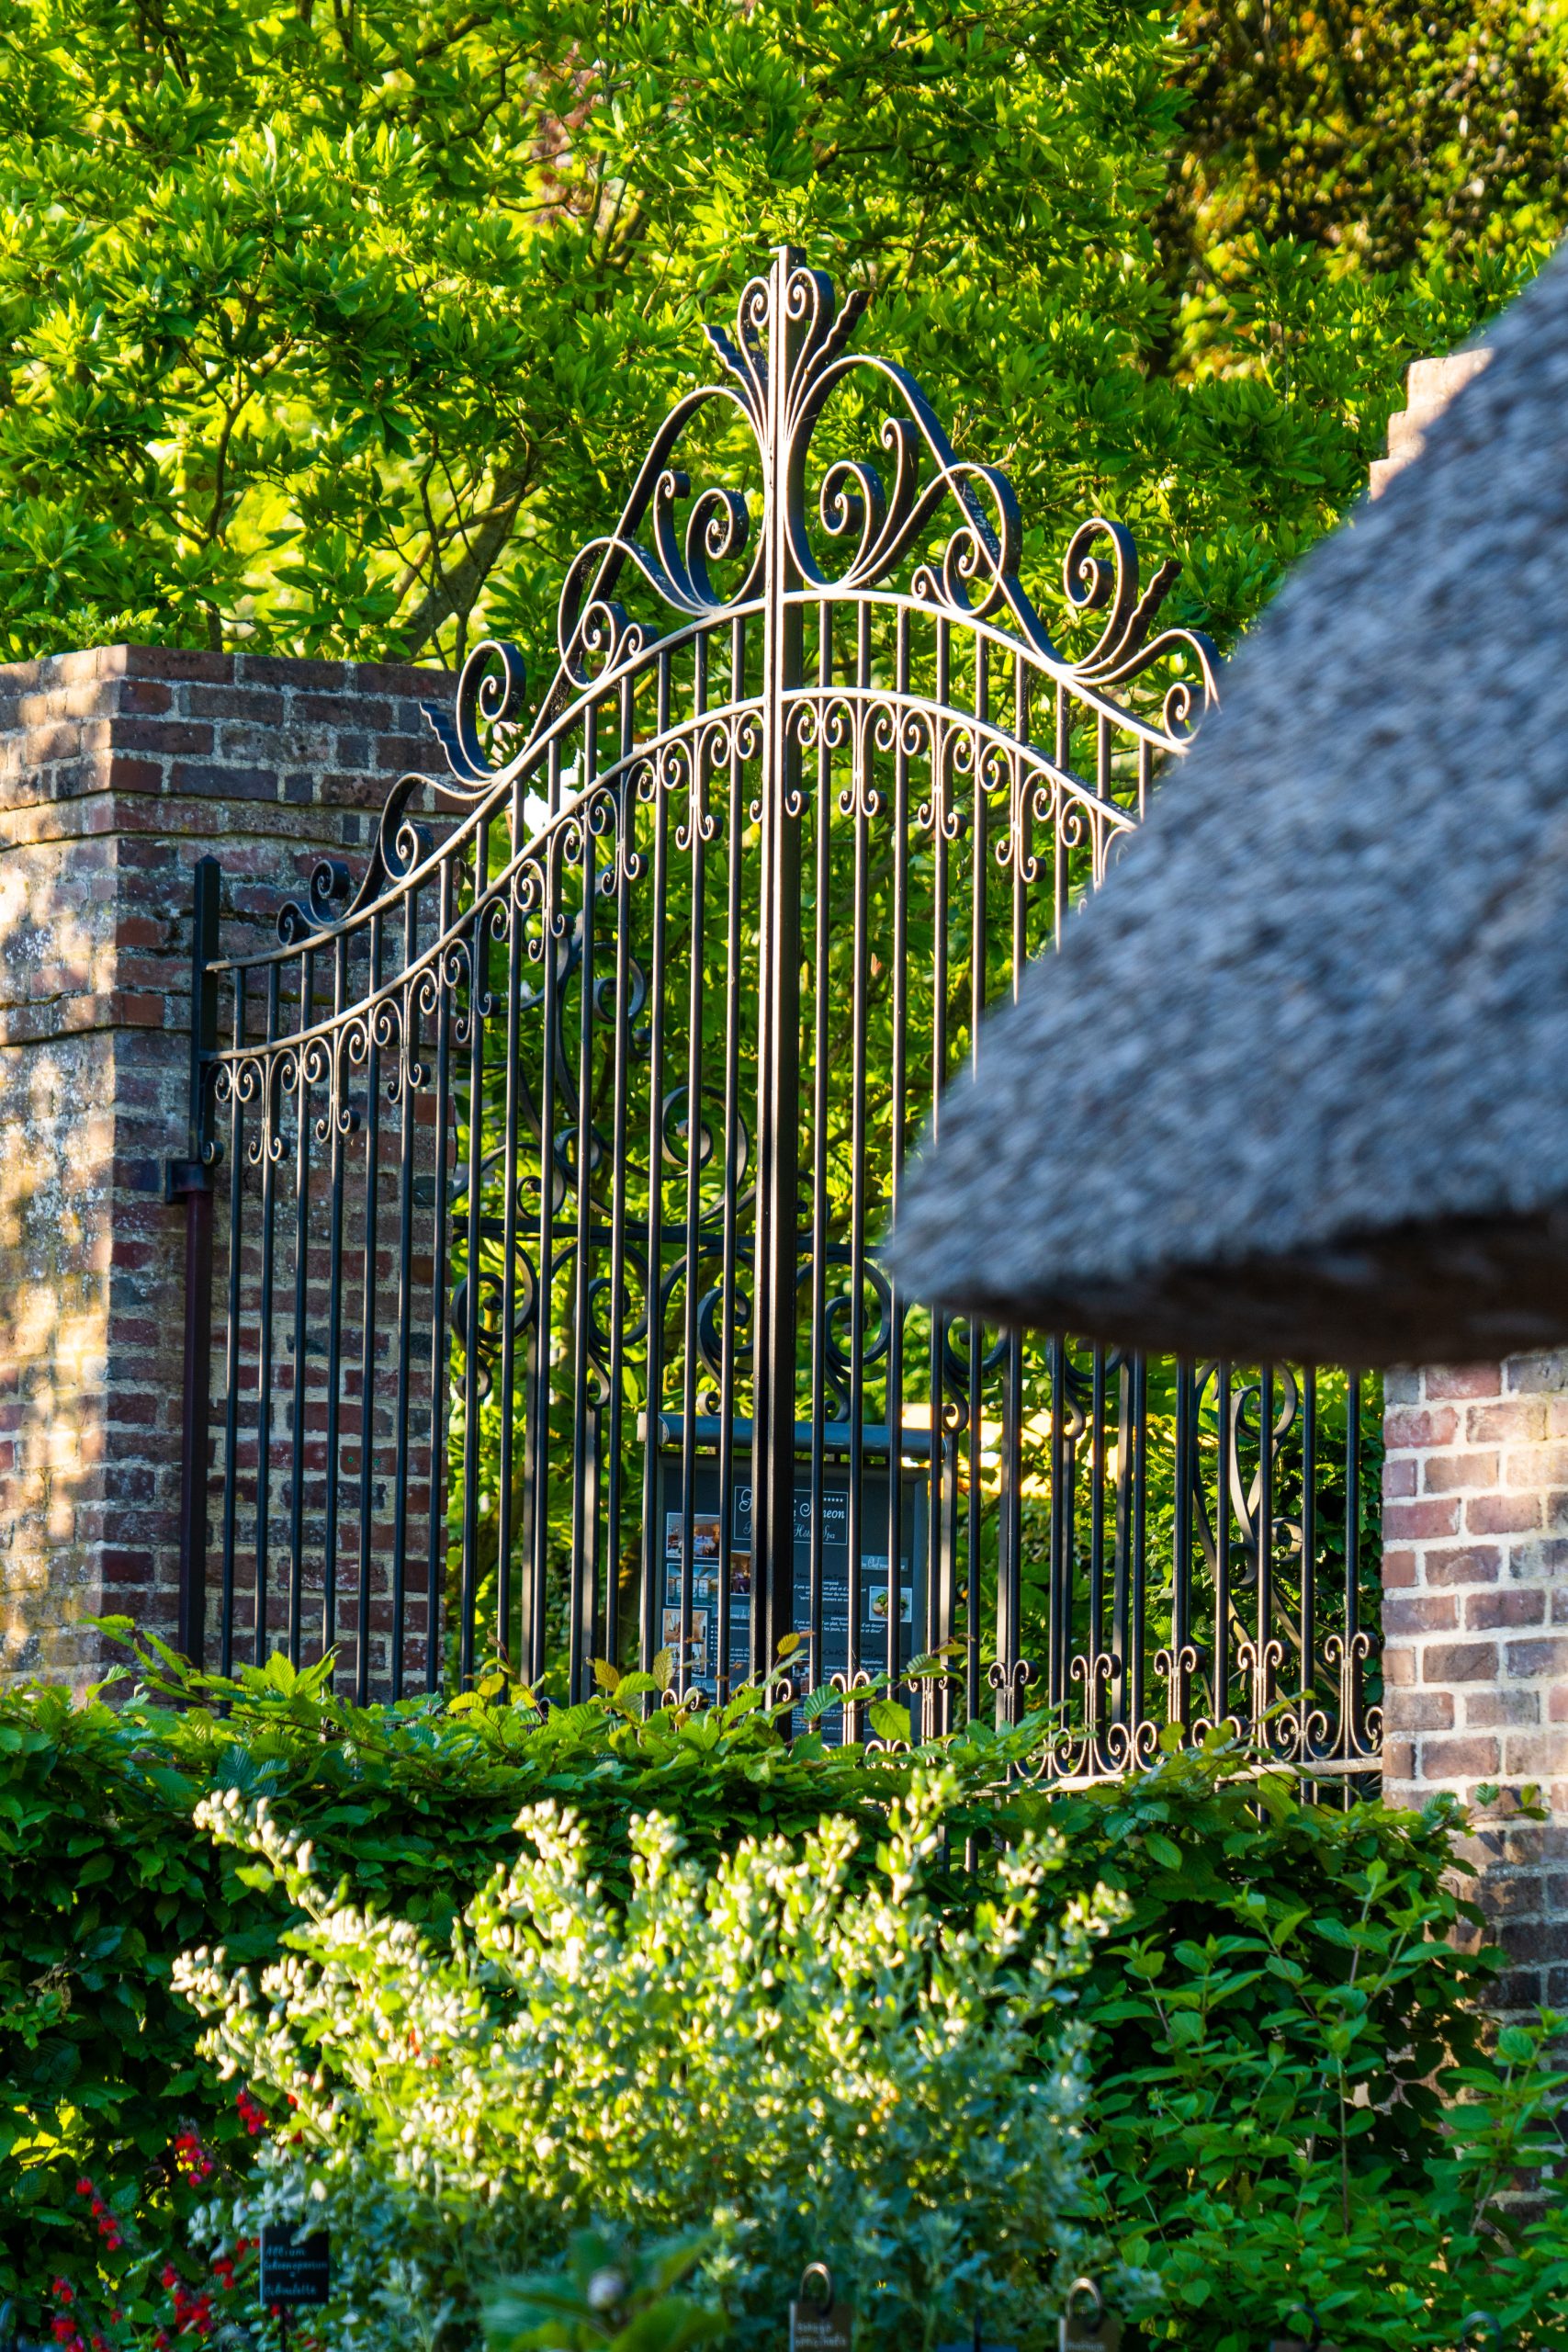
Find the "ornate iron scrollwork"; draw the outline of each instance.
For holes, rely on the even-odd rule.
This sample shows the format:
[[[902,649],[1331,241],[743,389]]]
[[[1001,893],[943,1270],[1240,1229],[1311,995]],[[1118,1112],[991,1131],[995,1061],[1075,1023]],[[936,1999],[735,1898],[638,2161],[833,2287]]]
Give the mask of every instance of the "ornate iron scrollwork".
[[[230,1171],[220,1260],[223,1643],[302,1642],[319,1596],[323,1636],[348,1642],[358,1691],[472,1676],[486,1643],[563,1697],[586,1691],[593,1656],[671,1661],[671,1702],[719,1695],[742,1671],[778,1679],[780,1630],[798,1624],[831,1723],[852,1734],[922,1652],[943,1662],[912,1694],[911,1728],[1052,1710],[1039,1769],[1090,1776],[1146,1763],[1167,1721],[1235,1720],[1296,1759],[1350,1770],[1375,1742],[1352,1558],[1331,1607],[1314,1481],[1318,1390],[1291,1374],[1166,1366],[954,1324],[894,1292],[875,1250],[908,1153],[983,1022],[1138,823],[1159,762],[1179,754],[1216,694],[1213,648],[1167,614],[1175,564],[1145,572],[1127,530],[1097,515],[1068,530],[1052,619],[1023,581],[1020,504],[1005,474],[958,451],[911,376],[858,342],[865,301],[783,254],[707,338],[717,368],[665,418],[613,524],[585,537],[560,581],[552,666],[535,697],[517,648],[487,639],[468,657],[451,709],[430,707],[441,773],[396,780],[359,878],[332,859],[281,910],[275,946],[203,966],[227,1018],[196,1050],[201,1155]],[[1353,1509],[1359,1461],[1351,1413],[1342,1439]],[[274,1408],[277,1363],[292,1363],[295,1401]]]

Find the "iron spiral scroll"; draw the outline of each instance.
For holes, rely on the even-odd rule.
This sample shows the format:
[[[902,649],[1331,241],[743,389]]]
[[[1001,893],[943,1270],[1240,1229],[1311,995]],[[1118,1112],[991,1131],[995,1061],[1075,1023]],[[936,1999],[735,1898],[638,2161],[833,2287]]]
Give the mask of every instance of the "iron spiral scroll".
[[[1176,565],[1145,575],[1129,533],[1097,516],[1067,534],[1055,625],[1023,583],[1020,504],[1004,473],[957,451],[914,379],[856,341],[866,303],[784,252],[741,291],[733,331],[706,330],[716,369],[663,421],[614,526],[585,539],[561,581],[552,671],[535,696],[517,647],[487,639],[466,661],[452,707],[428,705],[441,771],[397,780],[359,875],[330,857],[280,907],[274,942],[198,959],[207,1013],[193,1041],[193,1145],[220,1201],[210,1395],[217,1461],[200,1493],[199,1626],[221,1657],[334,1645],[359,1696],[470,1682],[491,1667],[560,1702],[639,1666],[695,1702],[778,1670],[784,1634],[820,1728],[862,1736],[891,1700],[915,1736],[976,1714],[1051,1710],[1037,1768],[1077,1778],[1145,1761],[1165,1723],[1234,1722],[1295,1762],[1349,1775],[1373,1758],[1359,1508],[1360,1406],[1333,1376],[1142,1363],[958,1325],[894,1294],[876,1260],[905,1159],[980,1027],[1141,819],[1160,763],[1179,754],[1216,695],[1217,661],[1201,632],[1164,618]],[[1358,1532],[1348,1551],[1310,1491],[1342,1429],[1333,1507]]]

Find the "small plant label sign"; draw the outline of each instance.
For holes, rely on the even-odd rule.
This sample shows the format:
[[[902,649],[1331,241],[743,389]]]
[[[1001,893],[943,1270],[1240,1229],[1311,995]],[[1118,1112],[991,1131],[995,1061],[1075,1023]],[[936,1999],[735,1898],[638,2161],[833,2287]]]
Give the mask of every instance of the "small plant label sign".
[[[328,2233],[324,2231],[297,2233],[293,2225],[265,2225],[260,2233],[258,2300],[264,2307],[325,2305],[330,2297],[330,2260]]]
[[[803,2274],[798,2297],[790,2303],[790,2352],[851,2352],[852,2317],[849,2305],[839,2303],[834,2295],[830,2273],[825,2265],[813,2263]]]
[[[1099,2290],[1091,2279],[1080,2277],[1068,2290],[1066,2307],[1059,2324],[1059,2352],[1118,2352],[1122,2335],[1122,2320],[1106,2312]]]

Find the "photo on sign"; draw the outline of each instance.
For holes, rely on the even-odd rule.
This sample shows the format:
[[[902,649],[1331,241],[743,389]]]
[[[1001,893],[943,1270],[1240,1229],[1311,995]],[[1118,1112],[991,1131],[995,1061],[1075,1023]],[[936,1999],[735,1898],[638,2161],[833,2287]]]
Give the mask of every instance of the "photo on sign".
[[[869,1594],[869,1613],[872,1619],[880,1623],[886,1623],[889,1615],[889,1598],[887,1587],[874,1588]],[[900,1588],[897,1596],[897,1622],[901,1624],[912,1623],[912,1592],[907,1588]]]
[[[751,1589],[751,1555],[749,1550],[732,1551],[730,1561],[730,1594],[749,1597]]]
[[[690,1633],[683,1653],[687,1672],[699,1678],[708,1673],[708,1638],[709,1618],[705,1611],[693,1611],[690,1623]],[[662,1613],[662,1638],[665,1648],[677,1651],[682,1649],[682,1612],[679,1607],[666,1607]]]
[[[694,1516],[692,1546],[694,1561],[717,1562],[720,1549],[720,1521],[716,1514],[700,1513]],[[684,1515],[680,1511],[666,1511],[666,1559],[679,1563],[683,1559]]]

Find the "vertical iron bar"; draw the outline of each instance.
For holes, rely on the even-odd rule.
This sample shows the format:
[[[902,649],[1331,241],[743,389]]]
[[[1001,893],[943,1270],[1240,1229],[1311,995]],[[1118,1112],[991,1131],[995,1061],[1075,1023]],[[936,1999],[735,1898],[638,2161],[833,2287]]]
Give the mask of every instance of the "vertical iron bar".
[[[657,1490],[664,1373],[663,1274],[663,1095],[664,1091],[669,825],[668,799],[660,785],[655,784],[649,1011],[649,1018],[648,1197],[646,1215],[647,1286],[647,1372],[643,1484],[644,1496],[639,1664],[647,1671],[661,1645],[658,1637],[664,1573],[666,1528],[655,1525],[652,1501]],[[660,669],[661,696],[668,671]]]
[[[574,1145],[576,1197],[574,1246],[571,1541],[569,1602],[569,1699],[575,1704],[591,1688],[589,1659],[596,1606],[597,1524],[589,1454],[597,1442],[596,1418],[591,1410],[592,1233],[593,1133],[594,911],[597,894],[596,837],[591,811],[597,771],[597,706],[591,703],[585,716],[581,785],[579,840],[581,879],[577,1098]]]
[[[765,765],[762,786],[758,1082],[758,1261],[753,1453],[752,1669],[765,1676],[793,1623],[794,1476],[798,1159],[800,938],[800,761],[792,724],[793,696],[802,682],[802,617],[790,537],[791,509],[797,497],[787,395],[796,334],[788,315],[789,254],[782,248],[774,255],[771,278],[766,448],[768,537],[764,642]]]
[[[310,1121],[310,1085],[306,1071],[306,1048],[302,1043],[296,1047],[295,1091],[297,1124],[295,1181],[292,1461],[290,1465],[288,1644],[289,1661],[297,1669],[300,1660],[303,1585],[307,1318],[309,1248]],[[299,957],[300,998],[297,1035],[302,1039],[312,1023],[315,955],[307,947]]]
[[[1232,1386],[1230,1363],[1222,1361],[1216,1367],[1216,1415],[1218,1430],[1215,1526],[1214,1655],[1213,1675],[1213,1702],[1215,1724],[1224,1726],[1229,1713],[1231,1694],[1231,1624],[1230,1489]]]
[[[218,953],[220,869],[216,858],[197,859],[193,876],[190,1053],[187,1116],[187,1164],[184,1173],[186,1231],[184,1366],[181,1431],[181,1492],[177,1648],[195,1666],[202,1664],[206,1625],[214,1193],[209,1162],[212,1116],[206,1066],[218,1048],[218,983],[209,967]]]
[[[233,972],[232,1083],[231,1091],[228,1299],[225,1357],[225,1469],[222,1544],[222,1584],[220,1670],[226,1677],[232,1671],[237,1530],[240,1329],[243,1206],[243,1099],[240,1076],[246,1033],[247,978],[243,965]]]
[[[825,723],[818,723],[814,841],[814,915],[812,968],[812,1082],[810,1316],[810,1430],[807,1610],[810,1676],[815,1684],[826,1682],[824,1570],[828,1318],[829,1057],[831,876],[831,758]],[[818,680],[824,698],[832,683],[833,642],[831,605],[818,606]]]
[[[540,931],[543,952],[539,1128],[539,1247],[535,1384],[525,1450],[531,1487],[528,1572],[523,1597],[520,1646],[528,1680],[536,1684],[545,1672],[552,1450],[551,1430],[558,1158],[556,1109],[564,967],[558,938],[562,920],[561,829],[553,827],[547,837],[541,889]],[[550,745],[547,802],[552,817],[559,810],[560,756],[558,738]]]
[[[391,1648],[389,1693],[394,1702],[402,1698],[404,1679],[412,1351],[412,1348],[414,1160],[417,1093],[413,1080],[419,1059],[417,982],[404,979],[399,1040],[400,1064],[398,1091],[400,1118],[398,1189],[399,1223],[393,1531],[391,1570]],[[407,976],[417,962],[419,890],[416,886],[406,892],[402,969]]]
[[[739,732],[732,727],[729,735],[728,797],[726,816],[728,856],[724,1107],[725,1171],[722,1215],[719,1480],[721,1521],[717,1625],[719,1700],[729,1696],[733,1639],[731,1631],[734,1519],[738,1238],[737,1228],[741,1124],[739,1063],[742,1003],[741,932],[744,764]],[[738,617],[730,625],[731,702],[738,706],[744,700],[745,623]],[[748,1624],[752,1602],[749,1559],[747,1602]]]
[[[377,1329],[377,1262],[380,1140],[380,1070],[375,1001],[381,980],[381,915],[373,912],[368,928],[367,998],[365,1015],[366,1061],[366,1160],[363,1216],[359,1479],[355,1661],[355,1682],[356,1704],[368,1702],[370,1654],[369,1624],[372,1552],[375,1373]]]
[[[473,1687],[478,1586],[478,1528],[480,1394],[479,1389],[480,1272],[482,1228],[484,1044],[488,1008],[489,933],[488,929],[489,822],[482,819],[475,827],[472,901],[468,920],[469,944],[467,1209],[463,1405],[464,1453],[458,1647],[458,1689]]]
[[[1317,1374],[1310,1365],[1302,1374],[1303,1476],[1300,1620],[1300,1685],[1303,1695],[1302,1718],[1304,1742],[1315,1678],[1316,1615],[1316,1493],[1318,1428]]]
[[[893,908],[889,1112],[890,1128],[889,1221],[897,1221],[906,1143],[908,1068],[908,847],[909,767],[907,730],[902,721],[902,706],[910,685],[910,636],[908,612],[900,606],[896,623],[895,679],[900,718],[895,736],[892,897]],[[886,1305],[889,1320],[886,1412],[889,1438],[888,1624],[888,1675],[896,1679],[903,1591],[904,1340],[906,1305],[896,1285]],[[921,1732],[933,1727],[924,1723],[922,1707]]]
[[[682,1325],[682,1382],[683,1463],[688,1507],[694,1498],[696,1480],[695,1436],[698,1382],[702,1173],[704,1027],[706,942],[705,827],[709,792],[704,731],[699,724],[694,731],[686,848],[690,870],[689,965],[687,1001],[684,1261],[685,1266]],[[683,1649],[676,1686],[684,1692],[691,1679],[693,1625],[687,1596],[695,1566],[689,1545],[683,1547],[682,1638]],[[699,636],[694,645],[694,718],[700,720],[707,701],[707,639]]]
[[[451,1345],[448,1297],[448,1184],[452,1126],[451,1035],[451,996],[446,948],[436,964],[435,1153],[434,1171],[428,1523],[426,1574],[426,1689],[434,1693],[442,1679],[442,1602],[447,1552],[445,1498]],[[438,938],[445,942],[452,924],[454,870],[450,858],[441,860],[436,922]]]
[[[261,1178],[262,1254],[258,1337],[257,1410],[256,1417],[258,1453],[254,1543],[255,1612],[254,1659],[257,1667],[265,1664],[270,1539],[270,1457],[272,1429],[272,1376],[275,1265],[276,1169],[274,1125],[279,1075],[276,1054],[280,1012],[279,965],[268,965],[265,1040],[260,1061],[262,1075]]]
[[[510,1668],[519,1664],[512,1639],[512,1556],[517,1536],[513,1501],[517,1380],[516,1351],[518,1220],[518,1159],[520,1109],[520,1044],[523,917],[519,904],[520,871],[517,860],[525,844],[524,786],[520,775],[513,788],[505,906],[507,924],[505,1040],[503,1083],[502,1330],[501,1334],[499,1463],[498,1472],[496,1634],[498,1656]]]
[[[346,1002],[348,942],[341,932],[333,944],[333,1023],[331,1034],[327,1102],[331,1133],[328,1291],[328,1346],[324,1510],[323,1514],[323,1655],[333,1651],[337,1638],[337,1533],[340,1511],[342,1368],[342,1299],[346,1123],[351,1115],[344,1092],[346,1046],[342,1023]]]
[[[637,794],[631,763],[635,712],[633,684],[624,680],[619,692],[618,776],[614,801],[615,907],[613,1087],[613,1153],[610,1250],[608,1466],[606,1520],[605,1657],[615,1666],[621,1664],[620,1597],[624,1465],[626,1313],[629,1062],[632,978],[630,870],[635,843]],[[643,1509],[652,1510],[652,1498],[646,1496]]]

